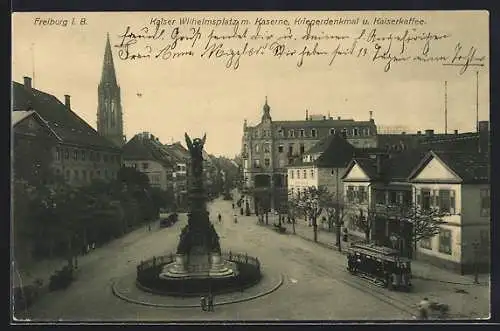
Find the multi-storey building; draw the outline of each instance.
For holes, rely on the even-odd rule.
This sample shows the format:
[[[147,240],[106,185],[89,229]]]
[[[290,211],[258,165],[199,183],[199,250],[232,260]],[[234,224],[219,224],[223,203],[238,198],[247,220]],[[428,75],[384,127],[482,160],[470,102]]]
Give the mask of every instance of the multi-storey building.
[[[105,137],[114,143],[116,146],[121,147],[125,144],[126,139],[124,135],[123,124],[123,115],[122,110],[120,88],[117,82],[109,36],[108,33],[105,49],[101,80],[98,86],[98,99],[97,122],[97,130],[99,134]]]
[[[32,125],[35,130],[29,134],[37,136],[43,132],[36,129],[37,123],[46,128],[56,137],[56,142],[50,149],[51,158],[50,167],[55,175],[63,177],[68,184],[76,186],[88,185],[93,179],[110,180],[115,178],[121,166],[121,150],[110,141],[100,135],[71,109],[70,95],[65,95],[64,104],[52,95],[33,88],[30,77],[24,77],[24,84],[14,82],[12,87],[13,111],[35,111],[36,115],[31,115],[27,125]],[[17,149],[14,145],[14,155]]]
[[[258,204],[257,200],[263,201],[271,201],[270,205],[265,206],[265,209],[272,209],[278,202],[271,198],[273,192],[286,191],[287,166],[292,165],[296,159],[300,159],[302,155],[321,140],[329,135],[340,133],[344,134],[346,138],[353,146],[363,148],[376,147],[376,139],[377,129],[371,114],[369,121],[357,121],[350,119],[345,119],[314,115],[309,115],[307,111],[305,120],[291,121],[273,121],[270,113],[271,109],[266,98],[260,123],[254,126],[249,126],[245,120],[243,129],[242,148],[243,172],[243,185],[246,190],[251,191],[254,198],[254,203]]]
[[[173,179],[174,163],[173,159],[164,148],[155,136],[147,132],[143,132],[136,135],[123,146],[123,153],[124,165],[127,167],[132,167],[148,176],[151,186],[159,188],[165,191],[173,189]]]

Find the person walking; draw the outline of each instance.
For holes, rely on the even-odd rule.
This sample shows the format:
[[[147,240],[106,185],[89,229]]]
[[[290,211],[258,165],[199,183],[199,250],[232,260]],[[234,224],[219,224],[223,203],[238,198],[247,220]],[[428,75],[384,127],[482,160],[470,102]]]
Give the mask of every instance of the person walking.
[[[234,209],[235,205],[233,201],[232,204],[232,209]]]
[[[222,217],[220,213],[218,215],[218,222],[221,223],[222,221]]]
[[[206,311],[207,308],[206,305],[207,304],[205,296],[202,296],[200,299],[200,303],[202,310],[202,311]]]
[[[234,223],[237,223],[237,216],[238,215],[234,214]]]
[[[427,320],[428,318],[429,313],[430,303],[427,297],[425,297],[419,304],[419,313],[420,319]]]

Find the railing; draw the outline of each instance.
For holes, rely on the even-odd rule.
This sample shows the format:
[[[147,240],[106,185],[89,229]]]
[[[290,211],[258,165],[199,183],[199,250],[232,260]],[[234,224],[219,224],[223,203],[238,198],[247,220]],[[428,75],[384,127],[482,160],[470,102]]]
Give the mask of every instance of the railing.
[[[154,256],[147,260],[141,261],[137,267],[137,271],[138,273],[146,269],[174,262],[176,254],[171,253],[166,255],[160,256]],[[255,266],[260,271],[260,262],[258,258],[250,256],[246,253],[244,254],[240,253],[236,253],[229,251],[221,254],[221,259],[226,260],[233,262],[240,263],[251,264]]]

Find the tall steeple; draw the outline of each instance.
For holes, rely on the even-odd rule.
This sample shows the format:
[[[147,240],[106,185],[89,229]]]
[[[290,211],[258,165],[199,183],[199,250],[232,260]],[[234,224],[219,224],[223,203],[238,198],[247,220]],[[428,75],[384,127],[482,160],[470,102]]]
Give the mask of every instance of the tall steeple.
[[[109,37],[109,33],[107,33],[107,39],[105,49],[104,57],[102,74],[101,79],[101,84],[104,83],[108,83],[114,86],[117,86],[116,74],[115,71],[112,53],[110,41]]]
[[[101,79],[98,88],[97,130],[99,134],[107,138],[121,148],[125,142],[125,137],[123,131],[123,117],[121,103],[120,87],[117,82],[110,41],[108,32],[106,42]]]

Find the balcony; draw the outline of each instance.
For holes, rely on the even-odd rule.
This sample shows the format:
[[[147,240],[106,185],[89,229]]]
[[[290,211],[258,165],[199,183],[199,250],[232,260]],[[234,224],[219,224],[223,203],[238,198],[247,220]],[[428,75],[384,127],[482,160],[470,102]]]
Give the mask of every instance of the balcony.
[[[391,217],[400,217],[404,215],[408,212],[409,208],[408,206],[404,205],[393,205],[379,204],[375,204],[374,211],[377,215]]]

